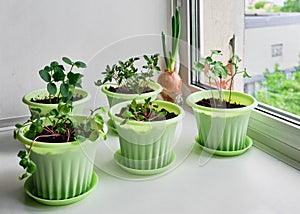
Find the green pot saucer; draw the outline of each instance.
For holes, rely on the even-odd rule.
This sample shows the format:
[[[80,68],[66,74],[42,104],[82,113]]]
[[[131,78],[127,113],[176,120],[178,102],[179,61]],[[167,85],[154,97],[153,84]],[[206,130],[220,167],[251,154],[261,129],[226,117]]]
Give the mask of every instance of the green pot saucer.
[[[229,151],[215,150],[207,147],[203,145],[203,143],[199,141],[198,135],[196,138],[196,144],[200,146],[203,150],[209,153],[220,156],[235,156],[240,155],[247,151],[251,147],[253,143],[252,139],[248,136],[246,136],[246,140],[244,148],[240,150],[233,151]]]
[[[38,202],[45,205],[57,206],[60,205],[66,205],[74,203],[79,201],[83,199],[88,196],[88,195],[91,191],[96,185],[98,181],[98,177],[96,173],[94,172],[93,171],[91,183],[89,189],[85,192],[80,195],[77,196],[72,198],[64,199],[60,200],[56,200],[44,199],[34,195],[33,192],[33,188],[32,177],[30,176],[26,181],[24,184],[24,188],[26,193],[32,198]]]
[[[125,171],[136,175],[153,175],[161,173],[166,171],[171,167],[173,162],[175,161],[176,157],[175,153],[173,151],[169,162],[166,166],[160,168],[154,169],[145,170],[130,168],[122,164],[122,158],[120,150],[117,150],[114,155],[114,159],[115,163]]]

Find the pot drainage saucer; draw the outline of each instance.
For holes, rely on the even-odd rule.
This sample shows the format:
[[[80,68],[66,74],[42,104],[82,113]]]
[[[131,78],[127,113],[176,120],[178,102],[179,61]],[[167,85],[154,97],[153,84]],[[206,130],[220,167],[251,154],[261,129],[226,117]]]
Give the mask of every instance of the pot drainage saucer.
[[[252,139],[248,136],[246,136],[246,140],[244,148],[240,150],[232,151],[225,151],[212,149],[207,147],[202,144],[197,135],[196,140],[196,144],[200,146],[203,150],[209,153],[220,156],[235,156],[240,155],[247,151],[251,147],[253,143]]]
[[[33,194],[33,188],[32,177],[30,176],[26,181],[24,184],[24,188],[27,195],[28,195],[32,198],[38,202],[42,204],[55,206],[60,205],[66,205],[74,203],[83,199],[88,196],[88,195],[91,191],[96,185],[98,181],[98,177],[96,173],[94,172],[93,171],[91,183],[89,189],[85,192],[80,195],[70,198],[67,199],[55,200],[41,198]]]
[[[146,170],[140,169],[136,169],[128,167],[123,164],[124,160],[121,160],[125,158],[121,155],[121,154],[120,150],[117,150],[114,155],[114,159],[115,163],[125,171],[133,174],[140,175],[153,175],[161,173],[167,171],[172,165],[176,158],[176,156],[174,152],[172,152],[171,157],[168,164],[166,166],[155,169],[144,169]]]

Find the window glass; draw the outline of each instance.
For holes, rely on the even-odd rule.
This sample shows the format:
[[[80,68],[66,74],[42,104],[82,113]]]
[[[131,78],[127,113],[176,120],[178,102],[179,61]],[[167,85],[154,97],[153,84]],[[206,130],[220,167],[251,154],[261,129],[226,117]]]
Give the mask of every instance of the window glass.
[[[249,79],[245,79],[244,86],[244,91],[253,95],[261,102],[266,104],[283,110],[296,115],[300,115],[300,41],[300,4],[299,0],[269,0],[265,1],[249,0],[245,0],[245,28],[244,65],[251,76]]]

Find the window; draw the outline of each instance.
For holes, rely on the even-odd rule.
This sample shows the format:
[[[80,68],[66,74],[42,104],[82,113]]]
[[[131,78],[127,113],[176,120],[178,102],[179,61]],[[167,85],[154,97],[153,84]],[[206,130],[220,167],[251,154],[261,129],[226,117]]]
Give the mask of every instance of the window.
[[[189,75],[188,84],[191,86],[206,89],[206,84],[204,80],[198,72],[193,71],[192,66],[193,62],[198,60],[201,54],[203,56],[208,54],[210,50],[218,48],[222,50],[228,51],[228,44],[233,41],[233,47],[235,52],[243,59],[244,67],[264,60],[267,56],[259,56],[260,52],[265,52],[259,47],[253,51],[251,56],[247,50],[251,44],[246,44],[249,37],[246,36],[251,21],[248,21],[244,14],[246,4],[242,1],[233,1],[229,0],[219,1],[195,1],[191,0],[186,2],[186,8],[181,9],[186,13],[188,26],[186,32],[187,42],[190,44],[189,51],[188,71]],[[255,146],[297,168],[300,169],[300,117],[293,114],[265,104],[260,103],[259,107],[253,112],[249,123],[248,134],[254,141]],[[278,40],[269,44],[269,49],[266,51],[271,59],[285,57],[287,43]],[[252,74],[254,76],[243,83],[243,78],[236,80],[234,89],[242,91],[245,90],[262,89],[257,86],[250,86],[251,82],[260,80],[257,76]],[[256,39],[263,40],[251,34],[252,39]],[[295,41],[294,46],[298,46],[300,52],[300,46]],[[262,64],[263,69],[262,73],[266,70]],[[273,69],[275,65],[271,62]],[[228,9],[224,10],[225,6]],[[256,93],[252,91],[250,93]]]
[[[253,95],[261,102],[294,114],[300,116],[300,66],[299,62],[300,56],[300,12],[300,2],[293,0],[275,0],[271,1],[245,0],[245,65],[248,69],[252,77],[245,80],[244,88],[245,92]]]

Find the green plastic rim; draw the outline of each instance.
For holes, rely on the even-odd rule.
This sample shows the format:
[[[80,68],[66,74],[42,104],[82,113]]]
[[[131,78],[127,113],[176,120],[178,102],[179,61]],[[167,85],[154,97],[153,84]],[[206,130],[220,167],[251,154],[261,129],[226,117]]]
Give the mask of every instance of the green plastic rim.
[[[160,121],[146,122],[140,122],[132,120],[130,120],[126,123],[129,125],[136,126],[145,126],[145,124],[149,125],[150,124],[153,126],[161,124],[170,124],[176,122],[180,120],[184,117],[184,111],[181,107],[176,104],[169,102],[160,100],[156,100],[152,102],[156,104],[157,104],[159,109],[160,109],[164,108],[170,112],[177,114],[177,116],[171,119]],[[119,103],[110,108],[109,112],[108,113],[109,117],[116,123],[121,123],[124,119],[115,115],[117,113],[119,113],[122,108],[125,107],[131,103],[131,101],[126,101]],[[137,102],[144,102],[141,100]]]
[[[211,98],[213,93],[214,97],[219,97],[219,91],[217,90],[204,90],[206,91],[201,91],[195,92],[189,95],[186,100],[186,103],[190,106],[196,111],[213,112],[219,113],[226,112],[226,114],[242,112],[250,111],[255,108],[258,104],[257,100],[255,98],[250,95],[243,93],[232,91],[231,94],[231,101],[240,104],[245,105],[245,107],[230,109],[220,109],[212,108],[201,106],[196,104],[196,102],[202,99],[209,98]],[[228,100],[230,92],[230,91],[226,90],[222,90],[222,97]]]
[[[34,91],[33,91],[26,94],[22,99],[23,103],[30,106],[30,107],[37,108],[41,108],[41,109],[46,107],[51,110],[52,109],[57,108],[58,104],[48,104],[38,103],[30,101],[33,97],[34,99],[39,97],[43,99],[44,98],[48,96],[48,92],[47,89],[39,89]],[[80,88],[75,88],[74,95],[79,95],[83,96],[83,98],[79,100],[73,102],[73,104],[74,106],[83,104],[89,101],[91,97],[91,96],[87,91]]]
[[[127,94],[110,92],[108,89],[111,86],[118,86],[115,84],[106,84],[101,87],[101,91],[106,95],[111,105],[112,100],[114,100],[114,102],[112,103],[116,104],[124,101],[136,99],[140,100],[143,99],[150,97],[152,98],[152,100],[156,99],[157,96],[162,90],[163,89],[161,85],[155,82],[150,82],[149,85],[149,87],[153,89],[154,91],[146,93],[138,94]]]
[[[39,150],[44,148],[47,149],[53,149],[53,151],[60,151],[70,149],[74,147],[74,146],[83,145],[86,143],[94,143],[96,142],[91,142],[88,140],[84,142],[72,141],[73,142],[58,143],[50,143],[37,141],[33,143],[33,147],[32,148],[33,150],[38,149],[40,149]],[[25,137],[24,134],[28,129],[30,127],[28,126],[21,128],[19,132],[18,132],[16,136],[18,140],[22,143],[26,145],[27,148],[31,145],[32,141],[31,139]],[[74,119],[78,122],[82,121],[88,117],[84,115],[73,115],[72,118]],[[105,123],[104,125],[104,132],[107,133],[108,129],[107,125]]]

